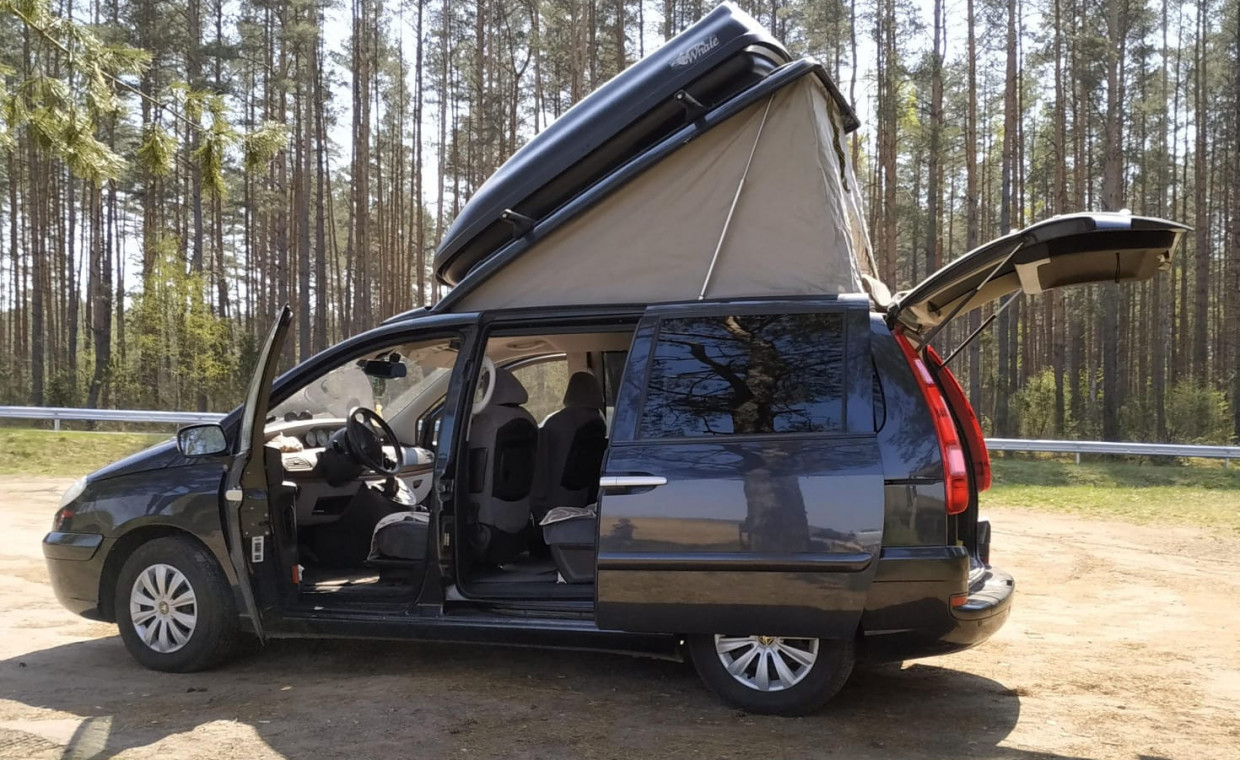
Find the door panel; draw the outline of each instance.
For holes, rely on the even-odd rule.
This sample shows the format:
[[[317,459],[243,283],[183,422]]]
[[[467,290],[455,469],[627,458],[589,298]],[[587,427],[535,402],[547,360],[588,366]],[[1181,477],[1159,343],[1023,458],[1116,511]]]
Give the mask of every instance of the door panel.
[[[600,511],[596,617],[600,627],[649,632],[798,635],[846,638],[854,635],[881,549],[884,508],[883,475],[873,423],[867,311],[840,310],[840,323],[848,326],[830,361],[841,366],[842,380],[831,393],[841,399],[828,414],[823,404],[806,406],[825,416],[841,415],[834,432],[749,435],[743,410],[721,424],[737,429],[737,434],[671,438],[643,437],[642,426],[660,415],[679,432],[690,426],[676,410],[637,415],[631,426],[637,440],[615,440],[605,463]],[[639,363],[627,369],[620,404],[651,372],[691,370],[690,366],[659,367],[656,329],[643,324],[632,354]],[[763,375],[749,357],[740,357],[746,371],[728,378],[744,400],[754,391],[761,402]],[[691,350],[720,370],[722,352]],[[784,421],[772,420],[768,427],[786,426],[796,416],[783,407]],[[692,390],[710,389],[709,379],[694,378]],[[710,413],[705,424],[720,427],[719,415]],[[865,394],[850,392],[857,383],[864,383]],[[664,341],[681,341],[686,330]]]
[[[258,356],[257,364],[248,388],[233,459],[225,479],[223,502],[230,557],[236,573],[246,611],[260,640],[264,638],[263,616],[270,613],[277,604],[282,577],[277,558],[281,553],[273,542],[270,496],[265,452],[264,422],[267,414],[270,391],[282,345],[292,318],[292,311],[286,304],[277,317]]]
[[[654,472],[668,483],[651,488],[606,489],[601,502],[598,571],[598,618],[600,627],[680,633],[757,633],[851,637],[875,569],[882,536],[882,474],[874,436],[847,438],[690,444],[660,443],[613,446],[605,476]]]

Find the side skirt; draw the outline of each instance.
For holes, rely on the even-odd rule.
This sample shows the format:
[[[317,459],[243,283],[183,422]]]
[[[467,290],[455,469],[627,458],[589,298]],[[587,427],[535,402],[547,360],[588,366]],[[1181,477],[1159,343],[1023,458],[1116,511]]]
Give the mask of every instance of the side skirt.
[[[339,612],[320,612],[308,615],[293,614],[283,617],[277,630],[267,631],[270,638],[340,638],[430,641],[454,643],[479,643],[492,645],[582,650],[645,656],[680,661],[679,638],[673,635],[634,633],[599,629],[592,621],[549,618],[517,617],[484,613],[382,615]]]

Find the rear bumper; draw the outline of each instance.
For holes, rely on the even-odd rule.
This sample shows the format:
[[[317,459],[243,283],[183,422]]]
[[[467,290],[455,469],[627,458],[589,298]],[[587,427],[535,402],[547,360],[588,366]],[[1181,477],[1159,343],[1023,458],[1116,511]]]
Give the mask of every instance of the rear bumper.
[[[1003,626],[1009,616],[1015,584],[1012,576],[996,568],[990,567],[968,589],[968,555],[962,547],[918,547],[907,549],[885,549],[876,580],[872,587],[862,619],[864,657],[876,660],[904,660],[956,652],[981,644]],[[964,605],[951,607],[951,596],[968,593]]]
[[[104,544],[110,541],[98,534],[53,532],[46,535],[42,543],[51,585],[58,600],[67,610],[91,619],[99,619],[98,598],[103,561],[108,553]]]

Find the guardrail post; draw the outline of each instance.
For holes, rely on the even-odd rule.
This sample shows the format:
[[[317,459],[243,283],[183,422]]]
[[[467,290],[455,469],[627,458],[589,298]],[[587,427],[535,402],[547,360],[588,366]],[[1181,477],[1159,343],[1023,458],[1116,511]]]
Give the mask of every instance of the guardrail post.
[[[53,419],[53,427],[54,431],[60,431],[60,418],[56,415]]]
[[[1079,451],[1075,453],[1075,461],[1076,465],[1080,465],[1081,461],[1081,454]]]

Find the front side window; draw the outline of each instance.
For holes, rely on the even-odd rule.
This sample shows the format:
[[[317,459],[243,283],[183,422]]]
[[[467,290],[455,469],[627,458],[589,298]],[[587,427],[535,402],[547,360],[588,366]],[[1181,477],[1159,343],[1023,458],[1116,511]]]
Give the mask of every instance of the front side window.
[[[835,433],[844,431],[844,350],[843,321],[841,313],[801,313],[797,314],[750,314],[667,319],[660,323],[640,426],[640,438],[658,438],[805,433]]]
[[[390,421],[404,412],[406,408],[426,393],[438,391],[439,395],[456,359],[456,352],[441,341],[400,346],[347,361],[315,379],[293,393],[270,412],[274,420],[344,419],[352,408],[359,406],[371,409]]]

